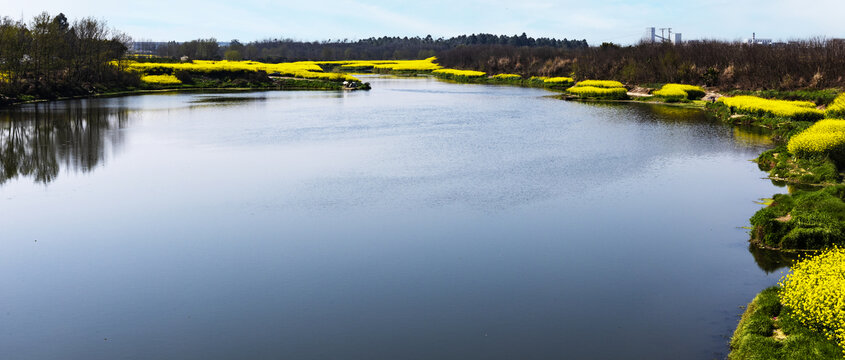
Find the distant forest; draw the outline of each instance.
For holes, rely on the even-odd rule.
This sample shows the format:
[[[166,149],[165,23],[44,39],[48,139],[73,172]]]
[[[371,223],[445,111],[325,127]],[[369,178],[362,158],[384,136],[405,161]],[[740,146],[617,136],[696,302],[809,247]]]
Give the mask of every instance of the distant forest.
[[[630,84],[668,83],[673,82],[712,86],[724,89],[762,90],[767,89],[790,90],[808,88],[845,87],[845,40],[814,39],[769,45],[716,41],[688,41],[681,44],[663,43],[643,43],[627,46],[608,43],[590,47],[585,40],[576,40],[530,37],[524,34],[515,36],[484,34],[463,35],[446,39],[428,37],[385,37],[351,41],[304,42],[274,39],[257,41],[244,44],[234,40],[226,46],[219,46],[216,39],[201,39],[182,43],[170,42],[156,48],[157,55],[178,59],[182,56],[197,59],[255,60],[269,62],[312,60],[374,60],[419,59],[435,56],[443,67],[484,71],[490,74],[514,73],[526,76],[570,76],[579,79],[614,79]]]
[[[483,45],[492,45],[519,48],[543,48],[563,50],[589,48],[587,40],[576,40],[548,38],[533,38],[524,34],[511,36],[505,35],[482,34],[462,35],[450,38],[414,37],[382,37],[351,41],[345,40],[314,42],[305,42],[286,39],[267,39],[244,44],[237,40],[233,40],[226,46],[219,46],[216,39],[199,39],[182,43],[172,42],[156,46],[148,51],[160,56],[175,58],[186,56],[192,59],[223,60],[253,60],[267,62],[278,62],[312,60],[381,60],[422,59],[437,55],[439,52],[464,46]]]
[[[625,47],[605,42],[600,46],[570,50],[479,45],[454,48],[437,53],[438,63],[445,67],[484,71],[491,74],[502,73],[516,73],[525,76],[571,76],[577,79],[609,79],[631,84],[679,83],[714,86],[724,90],[735,89],[756,90],[775,89],[779,90],[839,88],[845,88],[845,41],[838,39],[812,39],[773,45],[754,45],[737,42],[711,41],[689,41],[681,44],[665,43],[642,43]]]

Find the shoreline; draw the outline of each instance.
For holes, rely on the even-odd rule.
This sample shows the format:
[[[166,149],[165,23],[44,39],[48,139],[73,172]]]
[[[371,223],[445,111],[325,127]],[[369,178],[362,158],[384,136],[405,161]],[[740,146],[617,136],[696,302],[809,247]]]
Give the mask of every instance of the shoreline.
[[[100,98],[108,98],[152,94],[157,94],[187,92],[217,92],[224,93],[229,92],[292,91],[356,91],[362,89],[349,89],[343,88],[337,89],[323,88],[293,87],[289,88],[271,87],[211,87],[207,88],[193,87],[178,87],[174,88],[150,89],[140,89],[97,93],[85,95],[66,96],[62,96],[51,99],[37,99],[25,101],[0,104],[0,110],[6,110],[22,105],[46,103],[55,101],[59,101]]]
[[[761,291],[747,304],[729,341],[729,352],[727,356],[728,360],[777,359],[794,359],[797,353],[805,353],[812,354],[806,359],[841,359],[841,351],[837,345],[826,339],[824,335],[807,328],[786,309],[780,302],[779,295],[780,287],[775,285]]]
[[[0,95],[0,110],[13,108],[20,105],[43,103],[54,101],[94,98],[103,98],[173,92],[224,92],[229,91],[233,92],[254,91],[345,91],[370,90],[369,84],[356,81],[349,84],[336,81],[319,79],[271,76],[264,81],[256,82],[244,82],[233,84],[228,84],[218,79],[202,78],[197,78],[195,82],[184,84],[170,84],[146,83],[137,88],[133,86],[112,88],[101,91],[90,91],[86,94],[82,91],[64,91],[71,95],[60,95],[38,98],[33,98],[29,96],[7,97]],[[21,100],[22,97],[27,100]]]

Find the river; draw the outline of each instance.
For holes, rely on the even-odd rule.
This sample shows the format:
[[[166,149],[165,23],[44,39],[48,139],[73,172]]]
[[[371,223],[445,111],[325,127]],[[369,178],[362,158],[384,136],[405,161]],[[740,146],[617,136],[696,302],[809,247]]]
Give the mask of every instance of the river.
[[[747,219],[761,206],[754,201],[780,192],[750,160],[769,146],[763,137],[733,129],[696,110],[638,104],[596,104],[561,101],[545,90],[517,87],[449,84],[431,79],[370,77],[371,92],[310,92],[173,93],[33,104],[0,112],[0,337],[0,359],[19,359],[721,359],[728,353],[727,342],[746,303],[781,276],[779,267],[748,251]]]

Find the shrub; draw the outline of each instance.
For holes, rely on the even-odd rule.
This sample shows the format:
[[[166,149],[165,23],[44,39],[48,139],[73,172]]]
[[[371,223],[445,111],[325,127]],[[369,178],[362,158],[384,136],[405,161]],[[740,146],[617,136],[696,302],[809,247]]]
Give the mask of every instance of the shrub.
[[[826,187],[817,191],[796,191],[794,195],[782,194],[775,195],[773,203],[769,206],[758,211],[749,221],[754,227],[753,234],[754,238],[766,245],[786,249],[819,249],[835,245],[845,245],[845,203],[843,199],[845,195],[845,184]]]
[[[141,80],[144,82],[163,85],[169,85],[180,84],[182,83],[176,76],[172,75],[146,75],[141,77]]]
[[[175,71],[173,75],[182,83],[185,84],[192,84],[194,81],[192,76],[189,71],[181,70],[177,70],[179,71]]]
[[[842,347],[845,354],[845,250],[838,248],[833,248],[817,256],[800,261],[792,266],[791,273],[784,276],[779,284],[782,288],[779,294],[782,304],[790,310],[803,324],[827,335],[828,339],[835,341]]]
[[[523,76],[516,74],[497,74],[492,76],[492,79],[496,80],[505,81],[521,80]]]
[[[822,334],[803,325],[789,309],[784,308],[779,297],[780,287],[774,286],[761,291],[748,305],[731,339],[730,344],[731,352],[726,359],[731,360],[808,360],[841,359],[841,349],[836,343],[829,340]],[[787,338],[778,341],[773,336],[776,328]]]
[[[547,78],[543,80],[543,84],[545,87],[563,89],[571,87],[575,83],[574,79],[567,77],[550,77],[552,78]]]
[[[770,99],[811,101],[818,105],[824,104],[828,105],[833,102],[839,93],[838,90],[832,89],[817,90],[807,89],[802,90],[785,91],[781,90],[757,90],[753,91],[745,90],[734,90],[728,91],[728,96],[745,95],[750,95]]]
[[[738,112],[758,117],[771,116],[786,118],[798,121],[815,121],[823,118],[825,113],[815,108],[815,103],[804,101],[770,100],[752,96],[738,96],[734,97],[721,97],[718,101],[728,106],[732,109]]]
[[[616,81],[602,80],[585,80],[577,83],[576,86],[583,87],[609,88],[624,88],[624,85],[620,82]]]
[[[627,98],[627,89],[618,87],[616,88],[608,88],[589,86],[580,86],[580,82],[578,86],[572,87],[567,90],[570,93],[577,95],[581,97],[592,98],[617,99],[623,99]]]
[[[663,98],[668,101],[680,101],[688,97],[687,93],[681,89],[675,88],[666,88],[665,86],[659,90],[653,92],[653,95]]]
[[[677,101],[685,98],[691,100],[697,100],[702,98],[706,93],[704,89],[698,86],[681,84],[665,84],[660,90],[653,92],[654,95]]]
[[[467,80],[481,78],[486,76],[486,73],[478,71],[467,70],[447,69],[440,69],[432,71],[432,74],[438,77],[446,79],[455,80]]]
[[[828,119],[820,121],[811,126],[802,132],[794,136],[789,140],[787,148],[793,154],[799,157],[808,158],[821,155],[824,156],[829,156],[840,164],[845,163],[845,120]]]
[[[532,76],[526,80],[526,84],[533,86],[545,86],[545,80],[549,78],[548,77],[536,76]]]
[[[842,93],[828,106],[826,112],[825,111],[826,116],[831,118],[836,117],[845,117],[845,93]]]

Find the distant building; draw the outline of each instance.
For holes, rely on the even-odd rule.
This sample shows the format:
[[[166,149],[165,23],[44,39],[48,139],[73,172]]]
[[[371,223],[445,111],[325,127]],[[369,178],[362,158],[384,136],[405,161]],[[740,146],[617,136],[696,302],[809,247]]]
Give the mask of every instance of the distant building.
[[[643,37],[643,41],[646,42],[652,43],[656,42],[656,28],[654,27],[647,27],[646,30],[645,36]]]
[[[774,40],[770,39],[758,38],[756,37],[756,33],[753,33],[751,39],[747,40],[748,45],[772,45]]]
[[[643,42],[653,43],[664,42],[678,44],[683,44],[682,33],[674,33],[674,38],[671,36],[673,35],[672,28],[660,28],[660,34],[657,33],[658,28],[652,27],[647,27],[645,35],[643,38]]]

